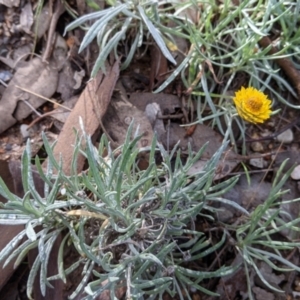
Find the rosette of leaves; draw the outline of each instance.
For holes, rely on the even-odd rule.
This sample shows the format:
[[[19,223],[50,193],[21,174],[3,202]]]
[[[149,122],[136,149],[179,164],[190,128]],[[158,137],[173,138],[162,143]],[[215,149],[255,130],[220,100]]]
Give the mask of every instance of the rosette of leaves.
[[[122,56],[126,58],[121,66],[124,70],[130,63],[134,55],[142,45],[149,44],[153,39],[163,54],[172,64],[176,65],[176,62],[167,46],[169,44],[175,46],[172,35],[183,36],[182,31],[183,25],[188,19],[181,17],[175,12],[175,8],[181,8],[183,10],[193,5],[193,3],[184,4],[177,1],[159,1],[136,1],[112,1],[111,6],[105,9],[82,16],[77,19],[67,26],[65,31],[69,31],[79,26],[87,30],[84,39],[82,40],[79,52],[83,51],[95,38],[99,47],[99,55],[94,65],[91,75],[93,77],[96,75],[99,69],[105,70],[105,62],[109,54],[113,52],[116,57]],[[169,20],[176,20],[175,27],[170,28],[167,24]],[[122,45],[122,52],[117,48]],[[82,27],[86,24],[91,27]],[[141,52],[145,51],[144,48]]]
[[[187,175],[187,170],[202,156],[205,146],[197,154],[189,150],[189,156],[184,164],[179,151],[176,147],[170,154],[155,140],[147,151],[149,158],[149,167],[144,170],[139,170],[138,163],[140,152],[136,145],[140,137],[133,134],[130,126],[125,144],[113,151],[104,135],[98,149],[94,147],[89,136],[83,135],[85,149],[80,149],[81,139],[74,148],[74,157],[72,165],[74,175],[66,176],[62,171],[62,162],[58,163],[53,157],[51,148],[44,136],[44,141],[49,160],[47,171],[42,170],[38,157],[35,161],[41,177],[45,183],[45,196],[41,197],[35,190],[30,164],[31,159],[29,141],[22,159],[22,172],[25,194],[22,199],[11,193],[0,178],[0,193],[9,200],[0,211],[0,224],[25,224],[25,229],[16,236],[0,253],[0,261],[10,262],[15,259],[15,266],[19,265],[30,249],[37,248],[39,253],[30,271],[27,286],[27,296],[32,297],[33,283],[40,269],[40,284],[42,293],[46,292],[46,286],[51,286],[51,279],[61,279],[66,282],[69,274],[77,269],[81,270],[82,277],[70,298],[81,295],[82,299],[93,299],[105,290],[109,290],[112,300],[119,287],[126,287],[128,297],[136,299],[156,299],[166,292],[172,296],[176,294],[183,298],[183,293],[189,295],[189,286],[211,295],[216,295],[201,285],[202,280],[227,275],[235,269],[225,266],[212,270],[194,269],[192,262],[198,261],[212,253],[223,245],[226,239],[226,232],[220,231],[219,239],[213,240],[202,230],[197,229],[195,218],[199,217],[212,223],[215,209],[210,204],[215,201],[226,201],[219,196],[229,190],[237,180],[236,176],[214,186],[213,181],[215,167],[226,144],[208,161],[204,169],[191,177]],[[61,232],[63,236],[58,255],[58,275],[50,277],[46,274],[52,245]],[[80,151],[86,156],[90,168],[80,174],[76,174],[76,157]],[[66,250],[71,244],[78,258],[67,266],[65,256]],[[157,164],[156,157],[159,154],[163,163]],[[248,213],[237,205],[232,203],[243,212]]]

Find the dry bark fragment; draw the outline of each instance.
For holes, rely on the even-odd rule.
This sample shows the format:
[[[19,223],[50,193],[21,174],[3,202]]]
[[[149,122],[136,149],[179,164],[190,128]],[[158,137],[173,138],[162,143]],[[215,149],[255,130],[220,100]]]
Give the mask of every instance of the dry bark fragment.
[[[291,60],[287,58],[276,58],[278,59],[274,59],[274,60],[286,74],[289,78],[292,83],[295,87],[297,91],[299,98],[300,96],[300,74],[299,72],[293,64]],[[267,48],[270,44],[271,46],[272,42],[269,37],[265,36],[259,41],[259,45],[264,48]],[[273,46],[270,50],[268,54],[275,54],[279,51],[277,48]]]

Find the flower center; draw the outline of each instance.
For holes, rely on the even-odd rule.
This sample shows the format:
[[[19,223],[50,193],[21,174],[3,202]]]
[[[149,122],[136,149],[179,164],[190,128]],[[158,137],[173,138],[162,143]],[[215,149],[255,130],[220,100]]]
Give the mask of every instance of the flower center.
[[[254,98],[249,98],[248,100],[247,98],[246,105],[253,111],[259,111],[263,104],[261,100],[260,102],[260,99]]]

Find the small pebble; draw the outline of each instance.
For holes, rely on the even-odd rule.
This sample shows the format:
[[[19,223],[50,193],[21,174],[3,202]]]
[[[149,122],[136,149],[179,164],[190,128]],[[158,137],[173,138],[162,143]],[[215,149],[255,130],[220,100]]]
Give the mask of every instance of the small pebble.
[[[4,81],[5,82],[9,81],[12,77],[13,76],[11,72],[4,70],[5,71],[1,71],[0,74],[0,80]]]
[[[258,142],[252,142],[251,145],[251,149],[255,152],[262,152],[264,151],[264,147],[263,147],[262,143],[261,143],[257,141]]]
[[[5,150],[7,151],[11,151],[12,149],[12,145],[8,143],[7,145],[6,143]]]
[[[24,124],[23,123],[20,127],[20,131],[22,135],[23,139],[23,140],[27,140],[29,137],[33,137],[35,132],[34,131],[34,127],[28,128],[28,125]]]
[[[217,216],[219,221],[222,222],[228,222],[233,218],[234,214],[230,211],[226,209],[223,207],[222,211],[217,212]]]
[[[295,180],[300,180],[300,165],[297,165],[291,174],[291,178]]]
[[[261,142],[257,141],[255,141],[251,143],[251,149],[255,152],[263,152],[264,150],[264,148]],[[261,137],[257,134],[255,132],[252,136],[252,139],[256,139],[256,140],[260,138]]]
[[[160,108],[160,106],[156,103],[151,103],[147,105],[145,109],[145,113],[148,119],[152,126],[154,126],[156,119],[157,119],[157,115],[161,113]]]
[[[255,167],[259,168],[263,168],[264,166],[264,162],[263,158],[252,158],[251,160],[250,158],[249,164]]]
[[[280,142],[287,144],[292,142],[294,140],[294,136],[292,131],[291,129],[287,129],[287,130],[281,133],[277,136],[277,141]]]
[[[266,129],[260,133],[260,136],[264,137],[268,137],[268,136],[272,135],[272,132]]]
[[[276,122],[270,119],[267,124],[269,125],[267,126],[274,127],[276,126]]]
[[[29,136],[28,125],[24,124],[23,123],[20,127],[20,131],[22,135],[23,139],[27,139]]]

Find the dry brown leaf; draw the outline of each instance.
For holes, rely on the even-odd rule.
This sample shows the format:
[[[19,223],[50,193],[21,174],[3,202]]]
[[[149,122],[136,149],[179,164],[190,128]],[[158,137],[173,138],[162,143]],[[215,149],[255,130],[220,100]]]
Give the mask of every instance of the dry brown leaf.
[[[183,10],[181,10],[181,6],[178,6],[179,10],[180,8],[180,12],[178,15],[190,21],[192,21],[193,24],[198,24],[199,18],[200,9],[199,8],[196,4],[194,4]],[[178,1],[184,3],[187,1],[183,0]],[[198,4],[199,6],[202,4]]]
[[[102,118],[106,111],[109,103],[119,75],[119,61],[116,61],[112,67],[107,66],[106,70],[107,74],[105,75],[101,72],[93,79],[89,81],[86,87],[80,96],[73,110],[66,121],[62,129],[53,153],[58,161],[62,156],[63,166],[63,170],[66,174],[70,174],[73,149],[75,142],[74,128],[80,132],[81,132],[80,119],[81,118],[85,130],[87,134],[92,135],[94,134],[101,124]],[[77,163],[78,172],[82,171],[85,159],[82,155],[79,155]]]
[[[0,103],[0,133],[1,133],[16,123],[17,121],[25,118],[32,113],[32,109],[27,106],[22,100],[29,102],[32,107],[36,108],[43,104],[46,101],[37,96],[26,92],[17,87],[18,86],[28,89],[33,92],[47,98],[52,96],[56,89],[58,77],[58,72],[53,61],[48,64],[43,63],[40,58],[34,58],[25,65],[17,70],[2,96]]]
[[[258,287],[254,287],[252,288],[254,295],[255,293],[256,298],[254,299],[259,300],[275,300],[275,297],[273,293],[271,293],[264,289]]]
[[[161,142],[167,150],[173,149],[176,144],[179,140],[179,147],[183,152],[187,151],[189,142],[191,146],[193,151],[199,151],[202,146],[207,142],[209,142],[200,160],[193,165],[188,172],[188,175],[192,175],[197,172],[201,171],[206,164],[209,159],[218,151],[222,144],[223,139],[222,136],[209,127],[204,125],[198,124],[194,132],[191,136],[187,136],[185,128],[176,123],[171,123],[167,129],[165,134],[161,136]],[[240,160],[234,152],[229,148],[224,152],[216,168],[215,179],[220,179],[227,175],[236,167]]]
[[[33,23],[34,19],[32,10],[32,6],[30,2],[28,2],[22,9],[22,11],[20,15],[20,28],[25,32],[28,34],[32,33],[31,32],[31,27]]]
[[[20,0],[0,0],[0,4],[2,4],[6,6],[12,8],[10,7],[16,6],[14,7],[18,7],[20,3]]]
[[[166,78],[166,74],[168,70],[168,65],[166,57],[162,54],[161,50],[155,45],[154,45],[150,48],[151,62],[150,77],[149,90],[152,91],[155,85],[155,80],[159,82],[161,82]]]
[[[223,198],[230,199],[240,205],[249,209],[252,207],[256,207],[264,202],[267,198],[270,192],[271,188],[271,183],[263,180],[264,173],[259,174],[251,174],[251,181],[250,186],[246,175],[240,176],[238,183],[234,187],[234,188],[229,191],[225,194]]]
[[[64,124],[70,114],[70,111],[69,111],[64,108],[59,106],[55,109],[52,111],[48,113],[50,114],[51,112],[51,117]],[[71,109],[73,109],[79,98],[79,96],[73,96],[73,97],[69,99],[63,103],[64,105],[65,106]]]
[[[208,299],[215,299],[213,300],[222,299],[236,299],[236,298],[244,300],[248,299],[247,285],[247,281],[245,272],[243,268],[239,268],[237,271],[231,274],[225,276],[221,278],[216,291],[219,295],[219,297],[211,297]],[[232,268],[242,263],[243,259],[240,255],[237,255],[236,257],[231,264]],[[250,277],[251,282],[252,281],[252,277]]]
[[[74,77],[74,70],[72,69],[70,61],[66,61],[62,69],[59,73],[59,78],[58,82],[57,89],[56,91],[61,94],[61,100],[66,101],[74,95],[74,86],[76,82],[75,81],[73,77]]]
[[[135,106],[142,111],[145,111],[146,107],[148,104],[157,103],[160,107],[162,114],[170,114],[174,113],[176,108],[180,108],[181,107],[181,103],[178,97],[175,95],[161,93],[157,94],[149,93],[133,93],[131,94],[130,95],[129,102],[131,103]]]
[[[129,126],[132,121],[134,122],[133,127],[133,135],[136,131],[139,127],[139,134],[142,134],[143,136],[139,141],[137,146],[140,148],[150,146],[153,138],[153,132],[152,127],[149,121],[144,112],[140,110],[136,107],[126,100],[122,99],[119,93],[114,95],[112,100],[104,117],[103,121],[103,125],[112,141],[114,148],[124,143],[127,132]],[[124,94],[123,97],[127,97]]]

